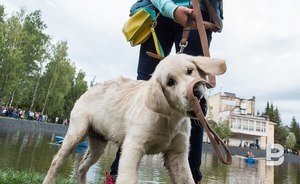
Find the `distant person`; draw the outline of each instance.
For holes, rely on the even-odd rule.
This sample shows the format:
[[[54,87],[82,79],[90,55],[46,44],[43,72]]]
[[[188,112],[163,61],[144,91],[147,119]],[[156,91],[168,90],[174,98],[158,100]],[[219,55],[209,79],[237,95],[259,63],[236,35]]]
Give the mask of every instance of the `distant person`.
[[[244,144],[244,148],[248,148],[248,142],[245,142]]]
[[[69,124],[69,122],[67,118],[65,118],[63,122],[63,126],[64,125],[68,126]]]
[[[249,158],[253,158],[254,156],[253,152],[252,151],[248,151],[246,157]]]
[[[34,112],[33,111],[29,111],[28,116],[29,121],[30,120],[34,120]]]
[[[57,117],[55,117],[55,123],[57,124],[59,120],[59,118]]]

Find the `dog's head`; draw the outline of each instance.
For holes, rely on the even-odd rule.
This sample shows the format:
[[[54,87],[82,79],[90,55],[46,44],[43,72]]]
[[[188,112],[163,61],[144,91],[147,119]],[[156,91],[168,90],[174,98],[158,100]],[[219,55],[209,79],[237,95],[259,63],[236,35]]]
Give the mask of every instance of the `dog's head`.
[[[167,57],[158,64],[149,82],[149,86],[146,104],[147,107],[157,113],[166,115],[170,115],[171,111],[174,110],[181,113],[185,115],[192,110],[189,104],[187,97],[187,88],[191,81],[195,79],[200,77],[205,79],[208,74],[215,75],[219,75],[223,74],[226,70],[226,66],[225,61],[206,57],[197,56],[197,57],[184,54],[180,54],[176,55]],[[199,84],[197,87],[197,97],[200,99],[206,97],[206,84]]]

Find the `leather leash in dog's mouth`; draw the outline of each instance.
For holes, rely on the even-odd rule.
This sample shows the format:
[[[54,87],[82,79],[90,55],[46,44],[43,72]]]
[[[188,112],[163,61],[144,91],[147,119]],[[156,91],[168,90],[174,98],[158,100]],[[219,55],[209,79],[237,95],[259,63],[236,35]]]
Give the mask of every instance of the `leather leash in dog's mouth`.
[[[232,156],[230,151],[223,141],[220,138],[209,125],[204,116],[197,98],[194,94],[194,88],[197,83],[202,83],[206,84],[208,82],[207,81],[201,78],[197,78],[190,83],[187,89],[187,96],[190,104],[194,110],[194,111],[202,126],[204,128],[215,151],[215,152],[222,163],[228,165],[232,163]],[[226,155],[226,161],[224,158],[218,145],[220,145],[221,142],[221,145],[225,151]]]

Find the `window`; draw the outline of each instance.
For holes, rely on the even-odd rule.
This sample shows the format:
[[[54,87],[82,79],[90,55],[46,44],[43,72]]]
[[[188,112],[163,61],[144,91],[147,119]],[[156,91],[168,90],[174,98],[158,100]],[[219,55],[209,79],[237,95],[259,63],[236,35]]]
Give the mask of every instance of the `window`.
[[[244,130],[248,130],[249,128],[248,120],[243,119],[242,122],[242,129]]]
[[[245,109],[241,109],[240,112],[240,114],[245,115],[246,113]]]
[[[236,127],[237,129],[241,129],[241,119],[237,119],[236,123]]]
[[[254,120],[249,120],[249,131],[254,131]]]
[[[236,122],[236,118],[231,117],[231,128],[235,128]]]
[[[260,121],[256,121],[256,130],[257,132],[261,132],[261,122]]]
[[[261,130],[262,132],[266,132],[266,122],[261,122]]]

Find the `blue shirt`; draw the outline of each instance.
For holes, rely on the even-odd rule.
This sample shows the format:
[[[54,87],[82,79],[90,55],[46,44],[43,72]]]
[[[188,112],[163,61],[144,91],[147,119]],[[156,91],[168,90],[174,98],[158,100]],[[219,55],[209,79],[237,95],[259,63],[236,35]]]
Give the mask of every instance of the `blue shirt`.
[[[191,2],[190,0],[150,0],[155,7],[160,11],[162,15],[170,18],[174,19],[174,12],[178,6],[192,7]],[[222,12],[222,0],[210,0],[210,2],[216,11],[218,15],[221,19],[223,19]],[[207,11],[206,7],[203,2],[202,0],[200,6],[203,11]]]
[[[191,5],[191,1],[189,0],[138,0],[131,8],[131,14],[135,13],[139,8],[149,7],[150,8],[154,9],[154,8],[158,9],[161,14],[166,17],[172,18],[174,21],[174,12],[178,6],[192,7]],[[220,20],[224,19],[223,18],[223,15],[222,0],[209,0],[212,6],[215,10]],[[202,11],[207,11],[206,7],[202,1],[200,5]]]
[[[174,19],[174,12],[178,6],[181,6],[190,7],[190,1],[184,0],[151,0],[152,4],[156,7],[163,16],[168,17]]]

